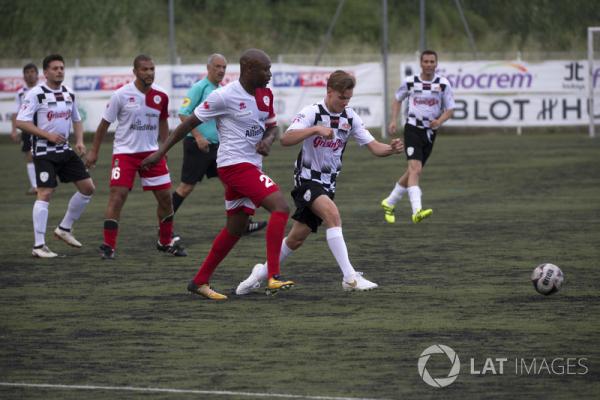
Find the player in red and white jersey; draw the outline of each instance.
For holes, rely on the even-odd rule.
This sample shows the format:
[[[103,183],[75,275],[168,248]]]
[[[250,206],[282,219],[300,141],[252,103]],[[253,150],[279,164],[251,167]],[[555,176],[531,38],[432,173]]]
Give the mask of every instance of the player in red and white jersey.
[[[142,170],[140,166],[142,159],[158,149],[158,137],[163,142],[168,135],[168,97],[165,91],[154,83],[155,67],[151,58],[145,55],[140,55],[135,58],[133,72],[136,79],[113,93],[94,137],[93,146],[87,156],[87,166],[95,166],[102,141],[111,123],[117,121],[113,150],[109,201],[105,212],[104,231],[104,242],[100,247],[102,259],[114,259],[121,211],[134,182],[136,174],[140,174],[143,190],[152,191],[158,202],[157,213],[159,220],[159,237],[156,249],[177,256],[187,256],[185,250],[172,241],[173,223],[173,211],[170,191],[171,181],[165,158],[161,158],[152,168]]]
[[[277,132],[276,117],[273,106],[273,94],[266,86],[271,78],[271,61],[267,54],[257,48],[244,51],[240,59],[240,79],[214,91],[172,133],[156,152],[143,161],[143,165],[150,167],[156,164],[174,144],[181,140],[187,133],[204,121],[215,118],[220,142],[217,158],[218,175],[225,188],[225,202],[227,213],[227,223],[214,241],[210,251],[196,275],[187,287],[190,292],[215,300],[223,300],[227,297],[211,289],[208,283],[213,272],[237,242],[246,229],[249,216],[253,215],[257,206],[262,206],[271,213],[266,230],[268,273],[267,292],[271,293],[292,287],[294,283],[279,276],[279,255],[289,212],[289,208],[277,184],[261,170],[263,156],[268,155]]]
[[[32,135],[32,154],[35,167],[37,184],[37,197],[33,209],[33,222],[35,243],[32,252],[33,257],[52,258],[58,256],[45,245],[45,237],[50,199],[58,184],[58,178],[63,182],[73,182],[77,188],[77,192],[71,197],[65,217],[54,231],[54,235],[68,244],[79,249],[82,245],[72,234],[72,225],[78,220],[90,201],[95,188],[91,178],[79,156],[85,154],[85,147],[83,139],[83,126],[78,110],[75,95],[69,88],[62,84],[64,80],[64,58],[58,54],[51,54],[43,59],[43,71],[46,81],[28,91],[16,118],[16,127]],[[71,127],[73,126],[76,141],[74,152],[68,143]]]

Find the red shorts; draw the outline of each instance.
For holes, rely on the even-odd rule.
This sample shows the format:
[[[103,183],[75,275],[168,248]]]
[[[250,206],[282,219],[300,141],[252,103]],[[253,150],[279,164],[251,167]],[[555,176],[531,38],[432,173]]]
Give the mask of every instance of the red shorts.
[[[142,160],[154,152],[145,152],[129,154],[113,154],[110,182],[110,186],[117,186],[126,187],[132,189],[136,174],[137,172],[141,178],[143,190],[158,190],[169,189],[171,186],[171,180],[166,161],[164,157],[156,164],[147,170],[142,170],[140,167]]]
[[[241,163],[223,167],[217,169],[219,177],[225,188],[225,198],[226,210],[228,215],[235,214],[242,211],[250,215],[254,214],[256,209],[268,195],[279,191],[278,185],[256,166],[250,163]]]

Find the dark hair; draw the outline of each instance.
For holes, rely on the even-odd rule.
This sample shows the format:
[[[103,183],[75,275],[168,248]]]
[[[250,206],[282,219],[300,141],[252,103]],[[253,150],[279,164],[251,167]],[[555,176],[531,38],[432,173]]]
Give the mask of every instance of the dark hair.
[[[436,52],[432,50],[425,50],[421,53],[420,58],[421,62],[423,58],[423,56],[428,55],[434,55],[437,62],[438,58],[438,56]]]
[[[352,75],[345,71],[339,70],[335,70],[329,77],[327,81],[327,88],[331,88],[336,91],[341,93],[347,90],[354,88],[356,84],[356,79]]]
[[[59,54],[53,54],[46,56],[43,60],[43,70],[47,70],[49,66],[49,64],[53,61],[61,61],[64,65],[64,58]]]
[[[139,54],[141,55],[136,56],[134,60],[133,65],[134,69],[137,69],[140,63],[146,61],[152,61],[152,59],[150,56],[143,54]]]
[[[33,63],[27,63],[23,68],[23,73],[27,72],[26,71],[31,69],[35,70],[36,73],[39,73],[37,66]]]

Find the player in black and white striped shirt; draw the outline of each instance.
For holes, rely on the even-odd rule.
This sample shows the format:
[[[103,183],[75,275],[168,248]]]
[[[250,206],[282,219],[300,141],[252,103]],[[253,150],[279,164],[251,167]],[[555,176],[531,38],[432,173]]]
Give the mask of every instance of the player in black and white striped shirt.
[[[54,231],[54,235],[74,247],[82,247],[81,243],[72,235],[71,230],[74,222],[78,220],[89,202],[95,189],[93,182],[80,158],[70,147],[68,140],[72,124],[76,140],[75,148],[78,154],[85,155],[85,146],[83,140],[83,127],[76,103],[74,93],[62,84],[64,77],[64,60],[61,55],[54,54],[46,57],[43,62],[43,70],[46,82],[30,90],[25,97],[16,119],[16,124],[19,129],[33,135],[32,146],[33,161],[35,166],[37,183],[37,198],[33,208],[33,219],[35,243],[32,252],[33,257],[52,258],[58,256],[45,245],[45,236],[47,224],[49,201],[57,185],[57,177],[63,182],[73,182],[78,190],[71,198],[64,218]]]
[[[404,130],[404,137],[405,151],[408,162],[408,168],[398,181],[389,196],[381,202],[385,219],[389,223],[395,223],[394,207],[404,194],[408,193],[412,209],[412,223],[417,223],[428,217],[433,213],[433,209],[422,209],[422,193],[418,183],[423,168],[433,149],[437,129],[446,121],[452,117],[455,105],[451,86],[447,79],[435,73],[438,64],[436,52],[429,50],[424,50],[420,56],[421,74],[407,77],[396,93],[396,99],[392,108],[392,119],[388,129],[390,134],[394,134],[396,130],[396,125],[402,101],[408,98],[408,115]]]
[[[361,119],[348,104],[352,96],[356,82],[354,77],[345,71],[338,70],[331,74],[327,83],[327,95],[322,102],[305,107],[296,117],[286,132],[281,138],[282,145],[287,146],[304,143],[297,159],[294,172],[295,186],[292,192],[296,207],[296,211],[292,217],[295,221],[289,234],[283,241],[280,256],[280,263],[302,245],[311,232],[316,232],[321,223],[325,222],[327,243],[343,274],[342,286],[343,290],[368,290],[376,288],[377,284],[364,278],[360,272],[356,272],[349,259],[346,244],[342,233],[340,213],[334,201],[336,179],[342,168],[342,155],[348,140],[352,137],[362,146],[366,146],[373,155],[383,157],[402,152],[403,147],[401,139],[394,139],[389,145],[376,141],[365,127]],[[249,277],[238,286],[235,294],[244,295],[259,287],[267,278],[267,268],[265,264],[257,264]]]
[[[21,87],[18,91],[15,100],[16,104],[15,111],[12,116],[12,124],[11,137],[15,143],[19,141],[17,128],[16,125],[16,116],[20,109],[22,103],[27,92],[38,84],[38,69],[36,65],[30,62],[23,67],[23,78],[25,82],[25,86]],[[25,132],[21,132],[21,149],[25,156],[28,178],[29,176],[30,187],[26,194],[36,194],[36,182],[35,169],[32,158],[31,149],[31,136]]]

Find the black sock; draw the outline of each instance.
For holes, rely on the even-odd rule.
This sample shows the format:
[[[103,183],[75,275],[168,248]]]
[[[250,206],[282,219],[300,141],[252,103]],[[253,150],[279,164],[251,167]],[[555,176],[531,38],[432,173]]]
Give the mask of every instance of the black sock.
[[[176,212],[185,199],[186,198],[181,196],[175,191],[172,196],[173,210],[174,214]]]

